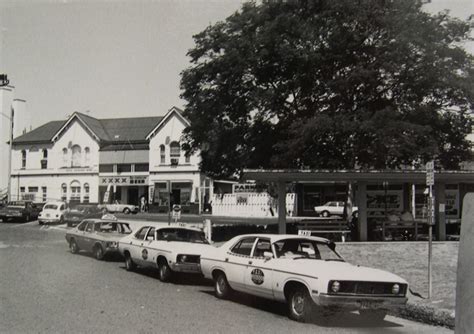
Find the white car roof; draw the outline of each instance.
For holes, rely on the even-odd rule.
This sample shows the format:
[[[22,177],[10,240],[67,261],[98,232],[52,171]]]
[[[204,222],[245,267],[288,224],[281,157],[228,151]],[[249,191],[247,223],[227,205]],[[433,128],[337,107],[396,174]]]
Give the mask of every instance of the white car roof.
[[[233,238],[234,239],[245,237],[269,238],[270,238],[271,242],[272,243],[277,242],[284,239],[305,239],[312,240],[325,243],[331,242],[327,239],[319,237],[307,236],[298,235],[292,234],[246,234],[244,235],[240,235]]]
[[[65,204],[65,202],[59,201],[49,201],[44,204],[46,205],[51,205],[49,204],[60,205]]]

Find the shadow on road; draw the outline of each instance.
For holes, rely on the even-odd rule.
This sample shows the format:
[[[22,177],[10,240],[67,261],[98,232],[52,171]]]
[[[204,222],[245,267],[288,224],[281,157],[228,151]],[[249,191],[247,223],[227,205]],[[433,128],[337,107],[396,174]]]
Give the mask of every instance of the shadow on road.
[[[345,328],[385,328],[404,327],[401,325],[387,320],[379,321],[371,321],[361,317],[358,313],[350,312],[340,312],[328,314],[323,314],[315,312],[314,317],[309,323],[324,327]],[[266,312],[275,314],[286,317],[288,314],[287,304],[271,300],[261,298],[237,292],[235,292],[229,301],[260,310]],[[202,290],[199,292],[214,296],[214,291]]]
[[[196,274],[190,274],[180,273],[174,272],[170,282],[168,284],[182,285],[195,286],[211,286],[213,285],[212,281],[205,279],[202,275]],[[134,270],[134,273],[149,277],[158,280],[158,270],[151,268],[143,268],[139,267]],[[126,270],[125,266],[121,266],[120,269]]]

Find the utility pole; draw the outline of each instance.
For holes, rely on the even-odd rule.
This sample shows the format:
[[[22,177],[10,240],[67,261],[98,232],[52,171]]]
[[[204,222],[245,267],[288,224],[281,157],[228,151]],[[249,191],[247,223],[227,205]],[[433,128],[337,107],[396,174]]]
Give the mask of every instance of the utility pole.
[[[8,181],[7,190],[7,202],[8,202],[12,201],[11,194],[11,179],[12,151],[13,131],[14,122],[13,121],[13,117],[14,111],[13,106],[10,110],[10,114],[9,133],[9,148],[8,169],[8,173],[7,178],[8,176],[7,183]]]
[[[426,183],[429,187],[428,210],[428,226],[429,230],[428,232],[429,236],[428,255],[428,299],[431,299],[432,291],[432,228],[435,223],[434,202],[433,190],[434,180],[434,161],[431,161],[426,164]]]

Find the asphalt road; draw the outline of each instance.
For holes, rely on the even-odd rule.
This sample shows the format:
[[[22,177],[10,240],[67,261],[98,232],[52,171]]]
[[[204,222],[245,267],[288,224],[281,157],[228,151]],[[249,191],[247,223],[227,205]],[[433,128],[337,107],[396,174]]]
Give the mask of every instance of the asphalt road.
[[[372,333],[453,333],[448,329],[426,325],[389,316],[383,323],[367,323],[362,321],[356,313],[349,313],[326,322],[316,321],[305,325],[287,319],[285,305],[241,295],[229,301],[217,300],[213,294],[213,288],[210,283],[195,277],[180,277],[173,283],[160,283],[154,271],[127,272],[121,259],[98,261],[86,254],[73,255],[69,252],[64,236],[65,230],[60,227],[40,227],[35,221],[27,224],[0,223],[0,333],[67,333],[71,332],[158,333],[170,332],[253,333]]]

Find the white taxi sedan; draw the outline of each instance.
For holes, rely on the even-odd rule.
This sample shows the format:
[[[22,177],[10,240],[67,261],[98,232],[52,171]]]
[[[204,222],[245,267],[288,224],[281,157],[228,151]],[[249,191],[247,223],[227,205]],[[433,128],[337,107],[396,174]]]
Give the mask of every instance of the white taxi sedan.
[[[119,252],[124,256],[126,268],[129,271],[135,270],[136,266],[157,268],[160,280],[164,282],[171,280],[173,272],[180,272],[201,274],[200,259],[202,252],[209,248],[213,248],[206,239],[204,233],[200,229],[174,226],[159,227],[151,226],[144,226],[135,233],[124,238],[119,241]]]
[[[254,234],[237,236],[220,247],[208,251],[201,256],[201,270],[205,277],[214,280],[216,297],[227,298],[235,290],[266,298],[288,303],[290,319],[304,322],[319,314],[316,310],[358,310],[361,316],[381,322],[389,309],[404,306],[407,301],[406,294],[409,284],[403,279],[387,271],[353,265],[345,262],[335,250],[335,244],[324,238],[289,235]]]

